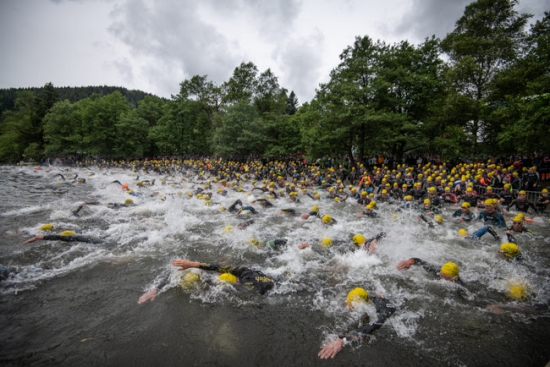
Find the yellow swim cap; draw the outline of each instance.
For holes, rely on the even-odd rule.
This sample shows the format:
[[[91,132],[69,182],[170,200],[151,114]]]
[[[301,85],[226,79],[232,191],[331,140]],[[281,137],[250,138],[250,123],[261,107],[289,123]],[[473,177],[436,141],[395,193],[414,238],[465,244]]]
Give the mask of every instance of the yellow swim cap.
[[[493,199],[487,199],[487,201],[486,199],[484,203],[485,205],[486,206],[493,206],[494,204],[492,200]]]
[[[125,198],[124,204],[127,205],[132,205],[134,203],[132,199],[131,198],[127,198],[126,200]]]
[[[437,223],[443,223],[443,221],[444,221],[442,216],[440,215],[436,215],[434,218]]]
[[[324,215],[322,218],[322,222],[325,223],[329,224],[332,223],[332,218],[328,215]]]
[[[510,283],[507,288],[507,294],[513,299],[518,301],[522,301],[526,300],[529,292],[529,288],[526,284],[516,281],[511,283]]]
[[[332,246],[333,244],[331,238],[326,237],[321,240],[321,244],[322,246],[327,248]]]
[[[70,230],[68,230],[61,232],[60,235],[63,236],[76,236],[76,233],[75,232]]]
[[[252,238],[248,241],[254,245],[259,247],[261,245],[258,239],[256,238]]]
[[[431,204],[431,200],[427,198],[423,201],[423,204]]]
[[[221,207],[219,208],[221,211],[225,211],[227,209],[223,206],[219,206]]]
[[[461,206],[461,207],[466,208],[470,209],[469,208],[471,207],[470,203],[466,202],[464,202]]]
[[[44,231],[55,230],[54,226],[51,224],[43,224],[40,228],[40,230]]]
[[[520,195],[526,195],[526,192],[523,190],[521,190],[517,193]]]
[[[317,205],[313,205],[315,206],[312,206],[310,210],[313,212],[317,212],[319,211],[319,207]]]
[[[454,278],[458,278],[459,270],[458,266],[455,263],[451,262],[446,262],[442,267],[440,271],[440,273],[449,277]]]
[[[197,282],[200,281],[200,275],[196,273],[192,272],[188,272],[180,279],[180,284],[183,288],[188,289],[189,289],[196,285]]]
[[[523,217],[519,215],[518,215],[513,218],[513,222],[522,222],[524,221],[524,217]]]
[[[377,204],[374,200],[372,201],[367,205],[370,206],[372,208],[376,208]]]
[[[365,243],[366,242],[366,238],[360,234],[355,234],[352,239],[354,244],[357,246],[359,246]]]
[[[346,304],[352,308],[354,304],[358,302],[368,302],[369,298],[369,295],[367,291],[362,288],[358,287],[350,291],[347,295],[346,300]]]
[[[519,247],[516,244],[508,242],[510,243],[505,243],[500,246],[500,252],[501,252],[508,258],[513,258],[519,255],[520,253]]]
[[[236,283],[237,282],[237,278],[235,275],[228,273],[224,273],[219,276],[219,279],[224,282]]]
[[[223,233],[226,233],[232,230],[233,228],[233,227],[229,225],[225,227],[223,231]]]
[[[192,197],[193,195],[194,194],[190,191],[188,191],[187,194],[188,197]]]

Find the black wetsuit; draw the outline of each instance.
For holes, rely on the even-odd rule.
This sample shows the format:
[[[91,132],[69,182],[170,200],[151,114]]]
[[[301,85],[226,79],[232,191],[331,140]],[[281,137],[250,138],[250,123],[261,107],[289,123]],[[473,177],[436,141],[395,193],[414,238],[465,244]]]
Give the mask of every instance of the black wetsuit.
[[[466,194],[461,196],[457,203],[461,203],[459,202],[462,201],[469,203],[473,208],[476,207],[477,207],[477,203],[479,199],[480,198],[476,195],[473,195],[469,196]]]
[[[414,265],[420,265],[428,272],[439,278],[440,276],[440,268],[437,268],[437,267],[418,258],[412,258],[413,262],[414,260]],[[459,277],[452,281],[460,285],[464,286],[464,284],[460,279]]]
[[[273,239],[275,240],[260,241],[260,244],[265,247],[268,247],[273,249],[277,249],[282,246],[286,245],[288,241],[287,239]]]
[[[275,283],[273,279],[268,277],[260,271],[254,270],[241,266],[220,266],[216,264],[200,263],[199,268],[203,270],[216,271],[220,273],[229,273],[239,278],[240,283],[242,284],[250,290],[254,290],[263,295],[269,290],[273,288]]]
[[[511,207],[515,207],[516,210],[527,213],[530,206],[533,209],[536,214],[540,214],[534,204],[527,200],[522,200],[516,199],[510,203],[507,207],[508,211]]]
[[[375,295],[371,295],[370,298],[374,304],[376,308],[377,317],[377,321],[373,323],[369,323],[365,324],[360,327],[345,334],[338,335],[340,336],[338,337],[344,339],[344,345],[352,343],[357,343],[365,339],[367,335],[372,333],[376,330],[382,327],[383,324],[396,310],[395,306],[391,305],[388,300]]]
[[[50,235],[44,235],[43,237],[42,235],[42,240],[56,241],[56,240],[60,241],[69,242],[76,242],[97,243],[102,243],[103,241],[99,239],[92,238],[78,235],[74,236],[51,235]]]
[[[475,214],[474,214],[471,212],[463,213],[461,209],[459,209],[453,213],[453,217],[460,217],[465,222],[469,222],[474,219],[475,219]]]
[[[505,219],[499,214],[495,211],[492,213],[487,212],[487,210],[485,210],[479,214],[478,220],[482,220],[483,219],[485,223],[496,225],[499,227],[506,227]]]
[[[236,206],[239,205],[242,207],[242,203],[241,200],[236,200],[228,209],[229,212],[232,212],[237,211],[237,210]]]

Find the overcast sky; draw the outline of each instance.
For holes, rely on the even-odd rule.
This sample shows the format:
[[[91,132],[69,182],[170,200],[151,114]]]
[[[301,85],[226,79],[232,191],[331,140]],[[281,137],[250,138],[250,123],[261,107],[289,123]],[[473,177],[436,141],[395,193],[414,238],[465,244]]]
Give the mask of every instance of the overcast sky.
[[[312,99],[319,83],[327,81],[331,70],[338,64],[338,57],[344,48],[353,43],[355,36],[365,35],[391,43],[407,40],[415,45],[434,34],[441,38],[451,31],[470,0],[194,0],[0,0],[0,88],[19,87],[39,87],[50,81],[56,86],[112,85],[140,90],[168,98],[179,91],[179,83],[196,75],[205,75],[218,84],[225,82],[241,62],[253,62],[261,72],[270,68],[278,78],[281,86],[295,91],[301,103]],[[521,0],[517,10],[534,14],[539,20],[550,7],[546,0]]]

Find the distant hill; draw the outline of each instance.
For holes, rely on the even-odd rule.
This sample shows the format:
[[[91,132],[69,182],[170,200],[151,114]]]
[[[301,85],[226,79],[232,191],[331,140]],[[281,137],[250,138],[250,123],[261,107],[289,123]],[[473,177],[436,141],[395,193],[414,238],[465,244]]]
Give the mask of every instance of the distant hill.
[[[68,100],[72,103],[89,97],[95,93],[101,97],[112,93],[117,90],[124,95],[132,108],[137,107],[138,102],[148,96],[153,96],[152,94],[137,90],[129,90],[123,87],[109,86],[88,86],[86,87],[54,87],[57,92],[58,92],[60,100]],[[38,95],[44,88],[42,87],[33,87],[29,88],[18,88],[0,89],[0,113],[14,108],[14,103],[18,93],[21,91],[31,91]]]

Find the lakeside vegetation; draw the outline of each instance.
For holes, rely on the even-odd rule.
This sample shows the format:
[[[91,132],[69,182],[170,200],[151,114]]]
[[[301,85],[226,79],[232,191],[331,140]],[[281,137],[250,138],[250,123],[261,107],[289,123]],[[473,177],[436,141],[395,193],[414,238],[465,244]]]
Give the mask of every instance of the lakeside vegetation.
[[[196,75],[180,83],[180,92],[168,100],[141,92],[112,87],[101,87],[90,93],[69,93],[71,88],[56,88],[49,82],[43,88],[1,91],[0,144],[0,162],[15,162],[23,158],[36,160],[59,155],[108,157],[113,159],[167,155],[212,155],[237,159],[253,155],[275,158],[300,152],[311,158],[333,155],[348,155],[361,161],[366,155],[377,153],[395,156],[398,161],[405,154],[439,154],[443,159],[513,154],[517,152],[550,151],[550,13],[546,12],[544,18],[529,26],[530,15],[516,12],[517,0],[479,0],[468,5],[452,31],[442,40],[432,37],[417,46],[405,41],[390,45],[364,36],[358,37],[340,54],[340,63],[331,71],[329,81],[319,86],[313,99],[300,105],[295,93],[284,88],[270,69],[260,72],[252,62],[242,62],[227,81],[217,84],[204,75]]]

